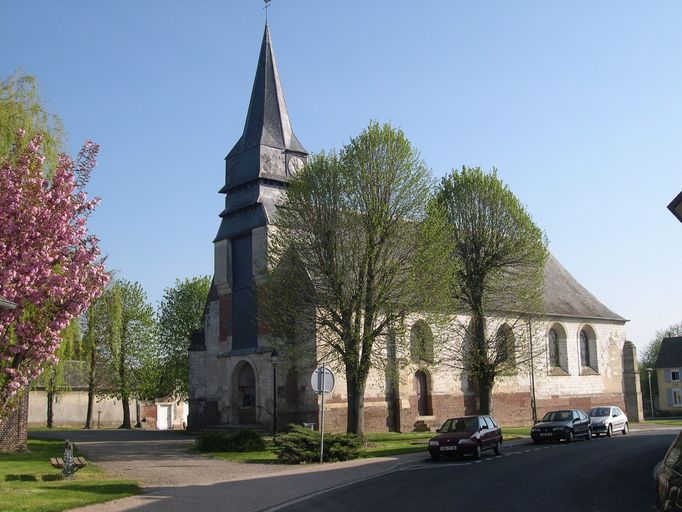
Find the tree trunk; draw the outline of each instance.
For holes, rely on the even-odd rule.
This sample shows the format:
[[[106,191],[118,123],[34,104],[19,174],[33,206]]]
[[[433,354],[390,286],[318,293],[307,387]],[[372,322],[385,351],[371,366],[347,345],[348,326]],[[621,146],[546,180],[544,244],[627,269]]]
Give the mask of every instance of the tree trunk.
[[[84,429],[92,429],[92,418],[94,402],[94,389],[90,384],[88,387],[88,400],[86,416],[85,424]]]
[[[122,398],[123,416],[123,420],[122,425],[118,428],[122,428],[131,429],[131,421],[129,403],[129,399],[127,396]]]
[[[488,377],[482,377],[478,379],[479,395],[479,414],[492,415],[492,411],[493,405],[492,398],[493,380]]]
[[[348,406],[347,413],[347,432],[359,435],[364,434],[364,396],[366,377],[358,376],[356,370],[349,370],[347,366],[346,376],[347,380]]]
[[[92,429],[92,417],[94,405],[95,386],[96,348],[94,345],[90,348],[90,355],[88,375],[88,401],[85,424],[84,429]]]
[[[52,429],[53,427],[53,410],[54,392],[50,391],[47,394],[47,428]]]

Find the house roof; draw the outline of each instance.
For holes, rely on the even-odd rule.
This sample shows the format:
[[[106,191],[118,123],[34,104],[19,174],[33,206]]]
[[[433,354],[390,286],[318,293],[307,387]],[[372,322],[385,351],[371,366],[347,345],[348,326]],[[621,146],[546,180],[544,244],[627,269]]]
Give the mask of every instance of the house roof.
[[[562,316],[589,319],[611,320],[623,323],[627,320],[612,311],[603,304],[574,278],[559,262],[552,254],[548,254],[545,267],[544,297],[546,314],[550,316]]]
[[[268,25],[266,24],[255,78],[243,133],[239,140],[230,152],[227,157],[259,145],[264,145],[283,150],[290,150],[306,154],[306,150],[298,140],[292,129],[277,68],[270,38]]]
[[[654,365],[654,368],[661,368],[682,367],[682,336],[675,337],[667,337],[662,340],[661,347],[658,356]]]

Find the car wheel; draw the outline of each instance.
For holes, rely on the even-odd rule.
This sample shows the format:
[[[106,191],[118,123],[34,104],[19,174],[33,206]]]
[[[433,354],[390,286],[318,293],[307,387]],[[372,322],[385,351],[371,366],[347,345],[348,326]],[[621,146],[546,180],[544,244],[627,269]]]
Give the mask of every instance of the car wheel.
[[[440,454],[431,454],[431,459],[436,462],[440,460]]]
[[[626,422],[622,431],[623,436],[624,435],[627,435],[629,431],[629,427],[627,422]]]
[[[501,453],[501,443],[502,442],[498,441],[495,446],[494,449],[494,453],[499,456]]]
[[[478,444],[475,448],[475,449],[473,453],[473,458],[477,460],[481,458],[482,452],[480,444]]]
[[[588,442],[589,441],[592,439],[592,433],[591,429],[588,428],[587,434],[586,434],[585,438]]]
[[[610,423],[607,428],[606,436],[608,437],[612,437],[612,426]]]
[[[572,443],[574,439],[574,434],[572,430],[570,430],[566,438],[566,442],[568,443]]]

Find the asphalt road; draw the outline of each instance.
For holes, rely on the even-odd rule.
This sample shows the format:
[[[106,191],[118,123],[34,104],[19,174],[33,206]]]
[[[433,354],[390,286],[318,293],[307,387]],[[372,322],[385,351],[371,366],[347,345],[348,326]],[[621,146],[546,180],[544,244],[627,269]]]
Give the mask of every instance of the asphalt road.
[[[503,449],[501,456],[485,455],[481,461],[474,461],[467,458],[435,463],[426,459],[415,467],[316,495],[278,509],[284,511],[349,512],[354,511],[391,512],[428,510],[485,512],[490,511],[524,511],[639,512],[651,510],[654,494],[653,468],[663,457],[674,436],[670,431],[657,433],[646,432],[608,438],[596,438],[591,441],[577,441],[572,444],[522,445]]]

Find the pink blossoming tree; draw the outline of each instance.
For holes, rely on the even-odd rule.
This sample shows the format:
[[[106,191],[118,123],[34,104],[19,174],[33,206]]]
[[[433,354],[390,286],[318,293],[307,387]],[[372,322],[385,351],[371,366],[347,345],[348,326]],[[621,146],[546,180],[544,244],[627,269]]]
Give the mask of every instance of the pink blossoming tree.
[[[0,160],[0,296],[17,304],[16,310],[0,310],[0,426],[11,411],[14,397],[46,366],[55,361],[61,332],[71,320],[84,312],[94,297],[100,294],[108,279],[98,247],[98,240],[87,232],[87,219],[100,200],[88,199],[84,189],[89,179],[99,147],[90,141],[85,143],[75,162],[65,155],[61,155],[49,181],[43,173],[43,157],[40,152],[41,136],[35,136],[26,144],[21,142],[26,133],[20,129],[12,152]]]

